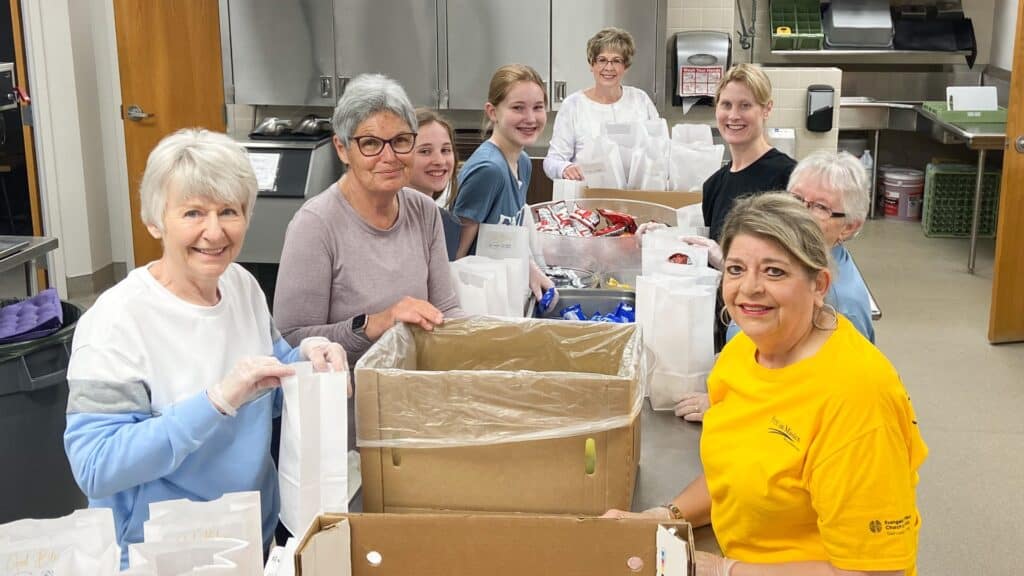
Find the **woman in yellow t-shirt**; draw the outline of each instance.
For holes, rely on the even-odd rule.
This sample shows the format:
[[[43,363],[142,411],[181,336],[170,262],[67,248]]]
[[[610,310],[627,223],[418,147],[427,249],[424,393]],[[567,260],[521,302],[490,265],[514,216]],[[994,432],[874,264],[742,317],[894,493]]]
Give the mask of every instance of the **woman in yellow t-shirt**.
[[[711,523],[725,557],[697,553],[698,576],[885,574],[916,575],[916,553],[920,519],[915,500],[917,472],[927,453],[907,394],[890,362],[844,318],[824,302],[831,280],[827,247],[819,227],[803,204],[786,194],[767,194],[738,201],[728,217],[722,233],[724,259],[722,291],[726,308],[742,330],[723,350],[708,380],[711,406],[705,417],[700,451],[705,473],[684,489],[670,504],[635,514],[612,510],[606,516],[684,517],[696,526]]]

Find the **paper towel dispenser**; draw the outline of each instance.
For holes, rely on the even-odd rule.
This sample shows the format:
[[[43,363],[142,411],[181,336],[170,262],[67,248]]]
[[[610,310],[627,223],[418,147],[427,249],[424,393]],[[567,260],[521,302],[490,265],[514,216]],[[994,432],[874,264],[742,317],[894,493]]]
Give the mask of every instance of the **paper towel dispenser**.
[[[713,98],[718,84],[731,62],[731,34],[714,31],[685,31],[674,34],[675,49],[672,53],[672,75],[675,87],[671,104],[682,107],[685,97],[689,102],[704,98]]]

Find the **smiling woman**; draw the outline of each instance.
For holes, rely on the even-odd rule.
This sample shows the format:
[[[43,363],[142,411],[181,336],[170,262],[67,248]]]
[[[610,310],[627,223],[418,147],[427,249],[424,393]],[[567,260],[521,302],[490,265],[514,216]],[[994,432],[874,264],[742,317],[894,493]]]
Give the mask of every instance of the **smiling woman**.
[[[318,370],[346,368],[343,348],[322,338],[305,339],[294,349],[278,334],[257,281],[233,260],[242,246],[258,185],[244,148],[225,135],[202,130],[182,130],[162,140],[150,154],[141,184],[142,220],[163,245],[162,258],[131,271],[127,278],[103,293],[77,324],[68,371],[69,394],[65,448],[76,479],[92,506],[112,508],[125,565],[128,543],[141,542],[149,503],[170,499],[213,500],[227,492],[259,490],[265,543],[269,545],[278,517],[277,475],[269,452],[271,419],[280,406],[279,379],[294,372],[286,363],[310,359]]]

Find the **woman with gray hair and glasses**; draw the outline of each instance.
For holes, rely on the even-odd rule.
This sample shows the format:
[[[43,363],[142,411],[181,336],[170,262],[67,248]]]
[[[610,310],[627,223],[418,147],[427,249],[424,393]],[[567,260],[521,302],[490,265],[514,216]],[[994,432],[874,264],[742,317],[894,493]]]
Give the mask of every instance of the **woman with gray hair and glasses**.
[[[826,299],[838,312],[848,319],[861,335],[873,343],[875,339],[871,316],[870,297],[865,283],[844,243],[859,232],[866,219],[870,202],[869,177],[858,159],[846,152],[816,151],[799,162],[790,176],[787,190],[807,207],[821,229],[830,251],[831,265],[835,274]],[[691,421],[700,421],[708,405],[708,396],[702,393],[691,393],[681,398],[675,409],[677,415]],[[708,246],[713,254],[710,259],[714,267],[721,267],[721,249],[712,240],[688,236],[685,240]],[[725,340],[730,341],[741,329],[734,321],[729,323]]]
[[[443,225],[437,206],[425,195],[409,187],[417,127],[416,113],[400,84],[380,74],[365,74],[351,81],[333,112],[334,143],[338,156],[348,168],[340,180],[299,208],[288,227],[281,257],[274,302],[278,324],[289,343],[311,336],[323,336],[344,346],[351,366],[389,328],[397,322],[416,324],[427,330],[441,324],[446,316],[461,314],[450,274]]]
[[[281,413],[280,379],[295,372],[286,364],[307,358],[319,370],[348,368],[343,349],[323,338],[304,338],[294,350],[275,329],[264,294],[254,278],[234,261],[244,242],[257,191],[256,178],[244,148],[224,134],[188,128],[164,138],[150,154],[141,182],[141,218],[151,234],[162,241],[162,258],[131,271],[125,279],[102,294],[77,324],[67,375],[69,386],[65,448],[75,479],[93,507],[112,507],[124,566],[128,565],[127,544],[141,542],[150,503],[173,499],[214,500],[229,492],[260,491],[264,545],[269,545],[278,521],[279,503],[277,473],[270,455],[272,417]]]

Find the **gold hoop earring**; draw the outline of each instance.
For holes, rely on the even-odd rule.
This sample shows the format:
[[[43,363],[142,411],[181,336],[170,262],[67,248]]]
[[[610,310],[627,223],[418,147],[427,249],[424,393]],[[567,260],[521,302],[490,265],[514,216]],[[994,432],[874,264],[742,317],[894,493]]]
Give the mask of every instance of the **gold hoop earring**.
[[[728,312],[727,308],[723,306],[719,314],[719,319],[722,325],[726,327],[730,326],[732,320]]]
[[[837,329],[839,324],[838,317],[838,313],[834,306],[826,302],[822,307],[816,310],[812,319],[812,325],[819,330],[833,331]],[[824,312],[833,319],[830,326],[822,326],[818,324],[818,313]]]

